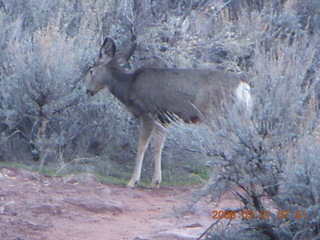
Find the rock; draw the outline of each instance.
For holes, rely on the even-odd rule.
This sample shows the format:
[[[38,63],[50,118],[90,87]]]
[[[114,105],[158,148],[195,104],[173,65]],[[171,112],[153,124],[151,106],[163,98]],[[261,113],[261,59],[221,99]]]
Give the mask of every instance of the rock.
[[[54,215],[61,214],[62,212],[63,207],[60,205],[48,203],[44,203],[44,204],[37,205],[30,207],[31,211],[36,214],[47,214]]]
[[[20,168],[17,171],[17,175],[22,178],[24,179],[22,180],[27,180],[40,181],[41,179],[41,177],[39,173],[33,172]]]
[[[194,224],[191,224],[185,227],[181,228],[164,231],[162,231],[153,236],[153,239],[163,239],[182,240],[194,240],[198,239],[201,234],[207,229],[198,223]]]
[[[86,210],[87,211],[97,213],[103,213],[110,212],[115,215],[122,213],[123,211],[122,207],[118,204],[112,203],[107,203],[101,200],[96,198],[90,199],[77,199],[67,198],[63,200],[68,203],[82,208]]]
[[[162,240],[162,239],[179,240],[195,240],[198,238],[196,237],[189,236],[186,234],[182,234],[170,232],[166,232],[162,233],[159,233],[154,236],[153,239]]]
[[[201,224],[199,223],[195,223],[188,225],[183,228],[192,228],[205,227]]]
[[[5,205],[0,206],[0,215],[10,215],[14,216],[18,215],[18,209],[19,207],[16,202],[12,201],[9,202],[4,204]]]
[[[6,197],[15,196],[19,196],[19,195],[18,191],[10,189],[8,190],[4,190],[0,192],[0,197]]]
[[[89,173],[84,173],[80,174],[76,174],[78,175],[72,174],[68,175],[62,178],[64,183],[73,184],[80,184],[78,183],[84,184],[88,184],[97,185],[98,183],[98,181],[95,176]]]
[[[16,176],[16,173],[15,172],[11,170],[6,168],[2,168],[1,170],[0,168],[0,179],[2,178],[6,178],[10,177],[11,178]]]
[[[109,187],[105,186],[101,186],[103,187],[97,187],[95,190],[96,193],[100,196],[102,196],[102,198],[110,196],[110,195],[112,192]]]

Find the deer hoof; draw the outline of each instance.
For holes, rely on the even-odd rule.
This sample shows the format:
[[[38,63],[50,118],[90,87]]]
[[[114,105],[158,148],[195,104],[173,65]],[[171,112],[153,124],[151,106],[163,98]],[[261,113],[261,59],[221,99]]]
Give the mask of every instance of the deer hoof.
[[[160,181],[158,180],[152,180],[151,185],[152,188],[159,188],[160,186]]]
[[[135,186],[138,182],[137,180],[131,179],[127,185],[127,188],[134,188]]]

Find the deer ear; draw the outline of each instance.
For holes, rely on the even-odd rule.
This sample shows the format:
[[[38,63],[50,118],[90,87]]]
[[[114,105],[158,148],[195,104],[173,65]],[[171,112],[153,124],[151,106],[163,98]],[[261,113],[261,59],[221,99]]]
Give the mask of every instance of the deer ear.
[[[99,61],[105,63],[110,61],[114,58],[116,50],[116,46],[112,38],[108,37],[106,37],[100,49],[99,57]]]
[[[134,42],[131,47],[127,49],[116,54],[115,58],[118,65],[121,66],[125,65],[128,61],[134,52],[137,46],[137,44],[138,43]]]

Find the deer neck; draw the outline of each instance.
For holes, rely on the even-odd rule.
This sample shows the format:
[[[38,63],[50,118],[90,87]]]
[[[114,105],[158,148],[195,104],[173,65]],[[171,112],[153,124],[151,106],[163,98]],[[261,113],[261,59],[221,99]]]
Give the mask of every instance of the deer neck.
[[[125,104],[127,103],[128,99],[128,95],[130,87],[132,80],[131,82],[132,77],[131,74],[126,73],[119,69],[113,69],[115,70],[111,73],[113,77],[109,87],[110,92],[122,102]]]

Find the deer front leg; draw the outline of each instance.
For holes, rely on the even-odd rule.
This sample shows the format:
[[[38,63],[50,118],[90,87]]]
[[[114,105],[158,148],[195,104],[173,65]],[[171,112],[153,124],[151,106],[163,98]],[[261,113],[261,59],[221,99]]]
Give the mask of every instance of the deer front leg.
[[[166,137],[166,131],[165,127],[159,124],[157,124],[156,129],[154,135],[154,156],[155,164],[154,175],[151,184],[152,187],[159,187],[162,180],[161,165],[161,159],[162,151]]]
[[[147,119],[142,119],[142,120],[139,139],[138,146],[137,154],[136,158],[135,163],[133,174],[131,179],[127,185],[127,187],[132,188],[139,182],[141,174],[141,170],[145,152],[148,146],[153,132],[155,127],[155,123],[153,119],[145,118]]]

